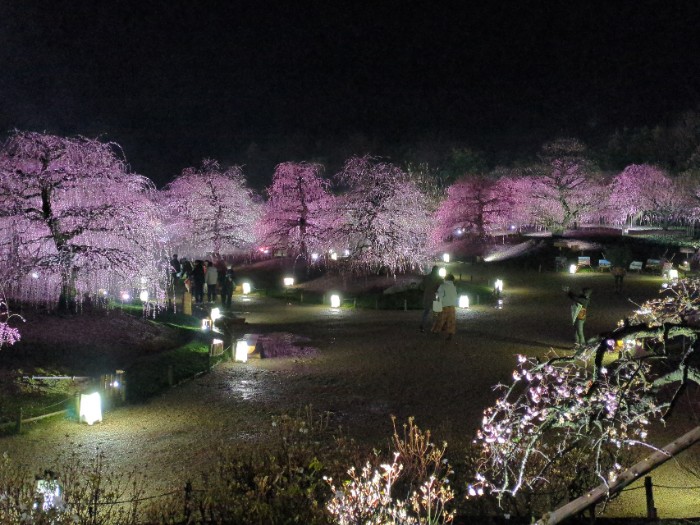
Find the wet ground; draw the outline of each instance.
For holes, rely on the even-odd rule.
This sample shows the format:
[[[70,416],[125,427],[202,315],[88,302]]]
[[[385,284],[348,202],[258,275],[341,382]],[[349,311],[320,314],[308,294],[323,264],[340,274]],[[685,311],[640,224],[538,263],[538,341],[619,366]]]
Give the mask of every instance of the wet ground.
[[[588,335],[611,330],[636,304],[658,293],[660,277],[628,275],[625,294],[615,294],[611,275],[594,273],[574,275],[531,272],[508,272],[485,266],[462,268],[462,279],[504,279],[504,307],[498,310],[489,298],[458,314],[458,333],[451,343],[436,335],[418,332],[420,311],[333,310],[327,307],[299,305],[266,298],[237,299],[236,312],[247,319],[246,333],[288,332],[310,338],[309,344],[319,349],[316,357],[283,359],[254,359],[244,363],[225,363],[207,374],[173,389],[143,405],[124,407],[106,414],[103,422],[92,427],[65,421],[38,424],[19,436],[0,438],[0,449],[35,471],[45,468],[60,451],[78,450],[87,455],[100,448],[112,464],[149,473],[153,492],[171,490],[211,462],[222,447],[254,446],[270,426],[272,415],[295,412],[310,404],[316,412],[330,411],[334,425],[342,425],[348,434],[369,443],[385,443],[391,434],[391,414],[402,420],[413,415],[421,428],[430,428],[436,441],[447,440],[454,454],[460,443],[471,439],[485,406],[494,399],[492,385],[507,380],[514,367],[516,354],[541,355],[553,348],[563,351],[572,348],[573,336],[569,315],[569,303],[561,289],[564,284],[576,289],[590,285],[594,290],[586,328]],[[692,450],[653,473],[654,484],[672,487],[700,486],[700,480],[687,470],[700,471],[700,450]],[[660,489],[655,494],[659,517],[679,517],[700,514],[700,490]],[[699,424],[700,402],[689,398],[677,424],[656,434],[659,444],[664,444],[681,430]],[[609,514],[643,516],[646,510],[643,489],[628,491],[610,507]]]

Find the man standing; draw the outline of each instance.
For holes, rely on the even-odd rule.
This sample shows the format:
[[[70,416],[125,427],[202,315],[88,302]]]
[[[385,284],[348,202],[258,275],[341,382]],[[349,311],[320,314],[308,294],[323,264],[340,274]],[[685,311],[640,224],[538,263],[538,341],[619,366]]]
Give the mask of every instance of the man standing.
[[[611,272],[614,277],[615,292],[622,292],[623,284],[623,280],[627,270],[622,266],[617,265],[612,268]]]
[[[222,279],[221,284],[221,292],[222,302],[223,306],[227,308],[231,308],[232,304],[232,296],[236,285],[235,274],[230,264],[226,266],[226,270]]]
[[[585,346],[586,342],[584,334],[584,325],[586,320],[589,303],[592,292],[592,288],[583,288],[580,294],[576,294],[570,290],[566,285],[563,289],[567,294],[573,303],[571,309],[572,322],[575,329],[575,346],[580,347]]]
[[[424,277],[421,286],[423,290],[423,306],[424,308],[419,329],[422,333],[425,331],[425,326],[428,316],[432,316],[433,308],[433,302],[438,288],[442,282],[442,279],[439,275],[439,266],[433,266],[431,272]]]

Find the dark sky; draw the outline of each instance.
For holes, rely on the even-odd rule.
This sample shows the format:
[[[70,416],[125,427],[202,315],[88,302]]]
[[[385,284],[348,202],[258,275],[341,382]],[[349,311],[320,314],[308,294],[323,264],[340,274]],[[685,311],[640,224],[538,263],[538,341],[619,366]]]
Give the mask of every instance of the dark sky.
[[[103,137],[121,144],[133,169],[161,183],[207,156],[226,163],[246,164],[257,147],[288,142],[288,156],[318,156],[325,146],[358,135],[372,137],[379,146],[433,137],[493,149],[510,147],[518,138],[590,132],[656,122],[675,111],[697,108],[700,101],[700,2],[587,0],[444,2],[376,1],[196,1],[4,0],[0,6],[0,132],[17,129]],[[259,184],[268,184],[271,173],[252,173]]]

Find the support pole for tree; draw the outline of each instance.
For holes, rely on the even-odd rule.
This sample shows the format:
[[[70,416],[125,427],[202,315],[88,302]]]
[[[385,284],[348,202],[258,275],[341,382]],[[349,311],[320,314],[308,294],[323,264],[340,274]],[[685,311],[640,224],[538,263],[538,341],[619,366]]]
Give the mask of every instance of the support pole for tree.
[[[652,519],[657,519],[657,513],[656,508],[654,504],[652,479],[650,476],[646,476],[644,481],[645,489],[646,500],[647,514],[647,518]]]
[[[602,484],[580,497],[545,515],[535,525],[555,525],[597,503],[604,499],[610,494],[617,493],[636,480],[659,466],[681,452],[700,441],[700,426],[697,426],[676,440],[655,452],[625,471],[613,482],[608,485]]]

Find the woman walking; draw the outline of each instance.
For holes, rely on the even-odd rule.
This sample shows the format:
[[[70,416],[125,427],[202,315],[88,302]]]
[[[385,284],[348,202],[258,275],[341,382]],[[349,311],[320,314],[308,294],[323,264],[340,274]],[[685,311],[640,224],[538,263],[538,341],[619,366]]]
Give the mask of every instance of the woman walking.
[[[442,305],[442,310],[434,323],[431,331],[434,333],[446,332],[447,336],[446,340],[451,340],[456,331],[456,307],[458,303],[457,291],[454,282],[454,274],[448,274],[445,278],[444,282],[439,286],[436,294]]]

